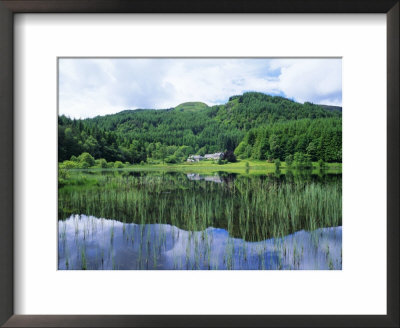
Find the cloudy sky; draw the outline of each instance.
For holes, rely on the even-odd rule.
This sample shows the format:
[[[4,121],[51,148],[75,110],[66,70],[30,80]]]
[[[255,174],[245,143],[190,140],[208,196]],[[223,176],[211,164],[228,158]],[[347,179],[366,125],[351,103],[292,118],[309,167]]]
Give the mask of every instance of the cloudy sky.
[[[132,58],[86,59],[60,58],[59,63],[59,114],[75,118],[85,118],[114,113],[127,109],[148,108],[160,109],[174,107],[181,103],[191,101],[200,101],[210,105],[225,103],[230,96],[240,94],[247,91],[254,91],[283,96],[302,103],[306,101],[321,104],[342,106],[342,74],[341,59],[136,59]]]

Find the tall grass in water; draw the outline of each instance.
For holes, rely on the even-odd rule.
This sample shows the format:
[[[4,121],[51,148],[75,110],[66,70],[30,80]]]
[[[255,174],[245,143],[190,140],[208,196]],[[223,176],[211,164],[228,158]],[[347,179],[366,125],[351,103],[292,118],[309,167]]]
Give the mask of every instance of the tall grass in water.
[[[273,237],[281,237],[302,229],[311,231],[323,227],[340,226],[342,222],[342,194],[341,177],[332,180],[324,181],[309,179],[291,179],[283,180],[272,177],[246,177],[226,178],[222,184],[208,181],[191,181],[184,175],[135,175],[100,176],[97,184],[92,183],[85,188],[81,186],[59,188],[59,219],[64,219],[73,214],[83,214],[115,219],[125,223],[167,223],[188,231],[199,231],[211,226],[227,230],[231,236],[252,241],[262,240]],[[152,237],[145,236],[145,240]]]

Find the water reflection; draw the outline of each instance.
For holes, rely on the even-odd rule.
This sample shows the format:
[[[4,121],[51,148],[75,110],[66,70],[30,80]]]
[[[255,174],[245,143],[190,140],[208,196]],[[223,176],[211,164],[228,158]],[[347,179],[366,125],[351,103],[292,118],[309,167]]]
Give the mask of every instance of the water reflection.
[[[59,269],[86,269],[90,270],[107,269],[134,270],[138,269],[167,270],[180,269],[187,270],[230,269],[243,270],[308,269],[315,270],[342,269],[342,227],[321,228],[310,232],[302,230],[282,238],[275,238],[254,242],[249,242],[239,238],[234,238],[224,229],[210,227],[201,231],[186,231],[168,224],[143,224],[127,223],[82,215],[71,215],[67,220],[59,221],[59,254],[58,261]]]
[[[223,182],[222,178],[218,175],[211,175],[213,176],[207,175],[203,175],[194,173],[190,173],[186,175],[188,179],[194,181],[198,181],[203,180],[217,183],[221,183]]]

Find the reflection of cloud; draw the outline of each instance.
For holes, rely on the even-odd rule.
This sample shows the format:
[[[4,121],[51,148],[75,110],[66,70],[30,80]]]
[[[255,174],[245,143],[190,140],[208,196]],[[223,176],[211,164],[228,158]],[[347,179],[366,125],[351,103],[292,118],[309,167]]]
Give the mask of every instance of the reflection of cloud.
[[[72,216],[65,221],[59,221],[59,269],[65,269],[67,261],[71,269],[82,269],[82,251],[84,251],[88,269],[222,269],[230,268],[237,269],[327,269],[330,264],[337,269],[341,269],[341,250],[342,232],[341,227],[319,229],[312,232],[300,231],[282,238],[253,242],[230,237],[227,230],[209,227],[203,231],[186,231],[167,224],[126,224],[114,220],[98,219],[92,216]]]
[[[337,105],[341,105],[341,59],[169,59],[69,59],[59,59],[59,113],[74,117],[90,117],[118,112],[125,109],[146,108],[169,108],[188,101],[200,101],[213,105],[226,102],[230,96],[248,91],[255,91],[285,96],[301,102],[307,101]]]

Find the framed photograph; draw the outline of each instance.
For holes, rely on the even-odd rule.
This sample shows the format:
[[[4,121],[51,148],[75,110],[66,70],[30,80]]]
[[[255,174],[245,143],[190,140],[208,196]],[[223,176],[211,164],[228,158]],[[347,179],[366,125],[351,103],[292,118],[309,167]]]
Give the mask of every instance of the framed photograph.
[[[341,58],[98,58],[58,58],[58,214],[58,270],[342,270],[342,192],[341,169],[342,153]],[[298,79],[305,75],[312,76],[298,89]],[[321,92],[316,85],[324,85],[325,90]],[[121,111],[126,106],[137,107]]]
[[[291,0],[280,2],[185,3],[181,2],[93,1],[83,3],[64,1],[1,1],[1,103],[1,218],[0,323],[5,326],[203,326],[399,326],[398,250],[399,144],[399,1],[303,2]]]

